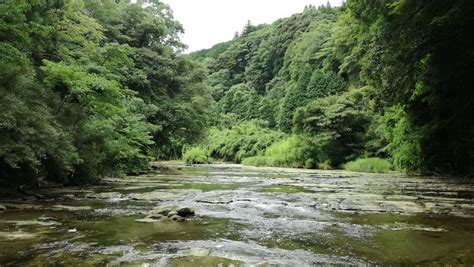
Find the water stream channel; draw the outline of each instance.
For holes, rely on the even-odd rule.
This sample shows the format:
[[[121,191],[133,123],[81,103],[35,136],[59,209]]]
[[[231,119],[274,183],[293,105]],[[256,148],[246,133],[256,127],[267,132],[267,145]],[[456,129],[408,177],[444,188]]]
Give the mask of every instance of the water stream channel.
[[[365,174],[349,172],[248,167],[230,164],[218,164],[199,166],[188,166],[172,163],[162,163],[168,167],[145,175],[119,178],[106,178],[103,185],[84,188],[59,188],[35,192],[42,198],[30,197],[18,200],[0,199],[0,206],[6,209],[0,212],[0,265],[43,266],[295,266],[308,266],[325,264],[360,265],[474,265],[474,183],[466,179],[434,177],[410,177],[397,174]],[[149,219],[153,210],[167,206],[191,207],[196,213],[182,221]]]

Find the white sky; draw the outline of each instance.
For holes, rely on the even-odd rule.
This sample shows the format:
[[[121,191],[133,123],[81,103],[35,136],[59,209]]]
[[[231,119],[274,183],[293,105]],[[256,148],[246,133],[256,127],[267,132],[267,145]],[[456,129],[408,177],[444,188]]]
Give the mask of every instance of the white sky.
[[[182,41],[189,46],[187,52],[190,52],[210,47],[215,44],[232,39],[236,31],[241,32],[248,19],[255,25],[266,23],[270,23],[280,18],[287,17],[295,13],[302,12],[305,6],[310,4],[317,6],[327,3],[327,0],[161,0],[169,5],[174,12],[175,19],[182,23],[185,29],[185,33],[182,37]],[[338,6],[341,4],[342,0],[330,0],[331,5]]]

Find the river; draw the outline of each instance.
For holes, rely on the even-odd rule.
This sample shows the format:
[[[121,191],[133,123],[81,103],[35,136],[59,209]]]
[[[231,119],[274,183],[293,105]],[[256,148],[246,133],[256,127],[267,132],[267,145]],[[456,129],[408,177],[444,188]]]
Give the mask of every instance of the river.
[[[5,210],[0,212],[0,265],[45,266],[278,266],[349,265],[474,265],[474,183],[468,179],[435,177],[411,177],[399,174],[366,174],[350,172],[248,167],[234,164],[218,164],[190,166],[167,162],[164,168],[145,175],[105,179],[102,185],[84,188],[61,188],[36,190],[37,197],[26,197],[22,199],[0,199],[0,204]],[[195,210],[195,215],[180,221],[149,219],[153,210],[164,206],[189,207]]]

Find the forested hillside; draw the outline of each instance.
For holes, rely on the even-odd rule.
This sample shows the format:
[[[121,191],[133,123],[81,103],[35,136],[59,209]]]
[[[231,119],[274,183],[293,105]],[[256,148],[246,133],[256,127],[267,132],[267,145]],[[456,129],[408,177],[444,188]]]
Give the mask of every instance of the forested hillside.
[[[190,57],[206,66],[209,73],[207,79],[215,104],[213,111],[213,126],[207,139],[200,146],[200,153],[217,158],[254,165],[281,166],[316,168],[345,168],[372,171],[386,171],[393,169],[415,173],[474,173],[474,126],[472,122],[474,93],[471,89],[474,51],[472,14],[474,5],[469,1],[388,1],[349,1],[340,8],[308,6],[303,12],[267,25],[254,26],[249,23],[234,40],[217,45],[210,49],[192,53]]]
[[[133,5],[125,1],[103,0],[76,0],[60,1],[38,0],[6,0],[0,4],[0,177],[14,183],[23,183],[44,178],[65,183],[81,183],[93,181],[102,176],[141,172],[148,169],[149,161],[154,158],[180,157],[182,145],[196,141],[206,127],[211,98],[203,81],[204,70],[177,54],[184,48],[177,35],[183,30],[181,25],[173,19],[170,9],[158,1],[154,1],[143,7],[140,1]]]
[[[267,25],[253,25],[249,22],[234,39],[188,55],[182,55],[185,47],[178,37],[184,31],[168,6],[157,0],[136,2],[109,0],[6,0],[0,4],[0,180],[22,184],[45,179],[68,184],[93,182],[104,176],[139,173],[148,170],[150,160],[185,158],[189,163],[209,162],[211,158],[253,165],[280,166],[307,168],[345,168],[355,170],[383,172],[393,170],[415,173],[474,174],[474,102],[473,79],[474,37],[472,33],[474,4],[467,0],[445,1],[440,0],[422,1],[391,0],[375,1],[348,1],[341,7],[306,7],[303,12]]]

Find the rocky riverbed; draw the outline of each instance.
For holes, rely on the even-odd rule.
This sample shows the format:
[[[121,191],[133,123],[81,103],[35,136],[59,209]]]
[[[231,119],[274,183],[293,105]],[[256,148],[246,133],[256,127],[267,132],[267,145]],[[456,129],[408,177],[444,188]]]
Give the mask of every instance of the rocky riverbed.
[[[474,262],[474,183],[468,179],[433,177],[410,177],[397,174],[365,174],[348,172],[246,167],[241,165],[221,164],[198,166],[187,166],[171,163],[161,163],[167,166],[163,170],[140,176],[106,179],[104,185],[87,188],[69,188],[37,190],[33,196],[13,200],[6,198],[0,199],[0,265],[33,265],[93,266],[98,265],[153,266],[309,266],[317,264],[372,265],[390,265],[411,264],[424,265],[443,264],[472,266]]]

